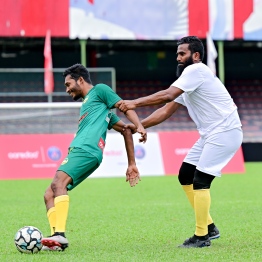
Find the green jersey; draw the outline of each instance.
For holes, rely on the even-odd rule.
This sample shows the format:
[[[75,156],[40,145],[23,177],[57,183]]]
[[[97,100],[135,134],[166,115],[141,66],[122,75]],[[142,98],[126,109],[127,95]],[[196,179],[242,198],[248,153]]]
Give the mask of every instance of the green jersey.
[[[116,103],[122,99],[108,86],[104,84],[98,84],[93,87],[85,97],[82,104],[80,111],[80,115],[78,127],[78,130],[74,139],[70,144],[70,148],[80,148],[88,152],[97,157],[100,164],[103,157],[103,150],[105,146],[106,137],[107,133],[107,129],[111,129],[113,125],[117,123],[120,120],[118,116],[112,112],[111,108],[113,108]]]

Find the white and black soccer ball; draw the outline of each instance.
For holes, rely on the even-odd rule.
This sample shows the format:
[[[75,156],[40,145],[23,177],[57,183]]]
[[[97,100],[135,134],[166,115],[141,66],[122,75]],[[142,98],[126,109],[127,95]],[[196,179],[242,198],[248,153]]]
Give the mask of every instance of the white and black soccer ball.
[[[19,229],[16,234],[14,239],[15,245],[18,251],[22,252],[20,253],[25,253],[30,254],[39,252],[41,250],[42,246],[41,239],[42,241],[43,236],[40,230],[37,228],[33,226],[26,226],[24,227]]]

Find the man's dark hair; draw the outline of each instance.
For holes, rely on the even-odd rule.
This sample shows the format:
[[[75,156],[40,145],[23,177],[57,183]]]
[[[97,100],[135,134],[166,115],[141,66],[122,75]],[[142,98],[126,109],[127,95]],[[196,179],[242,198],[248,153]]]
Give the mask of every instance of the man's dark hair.
[[[196,53],[194,52],[199,52],[200,56],[200,60],[203,61],[204,55],[204,46],[202,42],[198,37],[194,36],[186,36],[188,37],[184,37],[179,40],[178,39],[177,46],[178,46],[182,44],[189,44],[188,47],[188,48],[191,52],[191,54]]]
[[[92,83],[89,72],[86,67],[85,67],[81,64],[76,64],[68,68],[64,71],[63,76],[66,77],[68,75],[70,75],[72,79],[74,79],[76,81],[80,78],[78,77],[83,77],[84,80],[88,83],[92,84]]]

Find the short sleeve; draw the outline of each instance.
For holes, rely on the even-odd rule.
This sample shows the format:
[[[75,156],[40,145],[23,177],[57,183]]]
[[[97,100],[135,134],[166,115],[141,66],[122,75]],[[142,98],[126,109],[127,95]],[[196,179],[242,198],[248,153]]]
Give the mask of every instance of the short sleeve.
[[[203,73],[202,75],[201,68],[196,64],[194,64],[187,67],[186,67],[181,75],[171,86],[174,86],[184,91],[185,92],[192,92],[196,89],[203,84],[204,80]]]
[[[181,105],[185,106],[185,103],[183,98],[182,95],[181,95],[177,97],[174,101],[177,103],[181,104]]]
[[[112,113],[108,127],[109,130],[112,129],[113,124],[114,126],[119,120],[120,122],[120,118],[114,113]]]
[[[113,108],[116,103],[122,99],[108,86],[104,84],[97,84],[95,87],[96,92],[98,97],[106,104],[109,109]]]

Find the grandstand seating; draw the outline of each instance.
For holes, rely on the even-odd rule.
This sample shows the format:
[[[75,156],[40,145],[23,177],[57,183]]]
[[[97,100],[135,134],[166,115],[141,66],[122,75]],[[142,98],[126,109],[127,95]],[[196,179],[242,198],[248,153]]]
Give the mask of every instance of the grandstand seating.
[[[227,82],[226,86],[230,94],[234,100],[238,108],[244,131],[244,142],[262,142],[262,80],[253,80],[239,81],[233,80]],[[132,82],[117,82],[117,93],[124,99],[133,99],[151,94],[157,91],[167,88],[170,83],[156,82],[147,81],[149,82],[134,81]],[[169,119],[157,126],[150,128],[151,131],[166,131],[195,130],[196,126],[192,121],[189,116],[186,109],[182,107],[172,116]],[[145,118],[158,108],[158,106],[151,106],[153,107],[138,108],[136,111],[141,119]]]
[[[262,80],[230,80],[225,84],[228,90],[237,105],[243,126],[244,134],[244,142],[262,142]],[[47,102],[47,96],[43,95],[43,79],[38,78],[34,79],[30,75],[30,79],[22,79],[0,78],[0,94],[4,92],[9,92],[8,96],[0,96],[0,103],[6,102],[10,103],[15,102]],[[170,84],[170,83],[159,81],[118,81],[116,85],[118,95],[124,99],[134,99],[140,97],[149,95],[153,93],[167,88]],[[177,112],[167,120],[157,126],[149,128],[149,131],[170,131],[195,130],[196,126],[189,116],[186,108],[181,107]],[[145,118],[158,108],[162,106],[152,106],[150,107],[143,107],[136,110],[140,119]],[[52,97],[53,102],[69,102],[72,100],[70,96],[57,94]],[[64,91],[63,83],[60,81],[55,81],[55,93]],[[14,128],[7,131],[5,127],[5,131],[1,128],[0,133],[7,132],[11,133],[16,129]],[[125,117],[121,112],[117,111],[120,118],[126,121]],[[32,92],[42,93],[42,95],[25,95]],[[65,130],[72,130],[64,127],[61,133],[68,132]],[[9,95],[12,93],[20,93],[24,96],[14,95]],[[59,123],[55,129],[59,131]],[[36,119],[34,119],[34,123],[36,123]]]
[[[262,142],[262,80],[233,80],[227,82],[227,85],[229,92],[233,98],[238,108],[238,111],[242,122],[244,134],[244,142]]]
[[[124,99],[135,99],[140,97],[149,95],[155,92],[165,89],[169,87],[170,83],[158,81],[132,81],[130,82],[126,81],[117,82],[117,92],[120,97]],[[169,119],[162,123],[156,126],[150,128],[149,131],[168,131],[191,130],[195,130],[196,126],[195,125],[189,116],[186,109],[182,107],[178,110],[176,114],[172,115]],[[157,109],[164,105],[159,105],[161,106],[156,106],[137,108],[136,111],[140,119],[144,119]],[[122,114],[118,113],[119,116],[125,121],[126,121]]]

